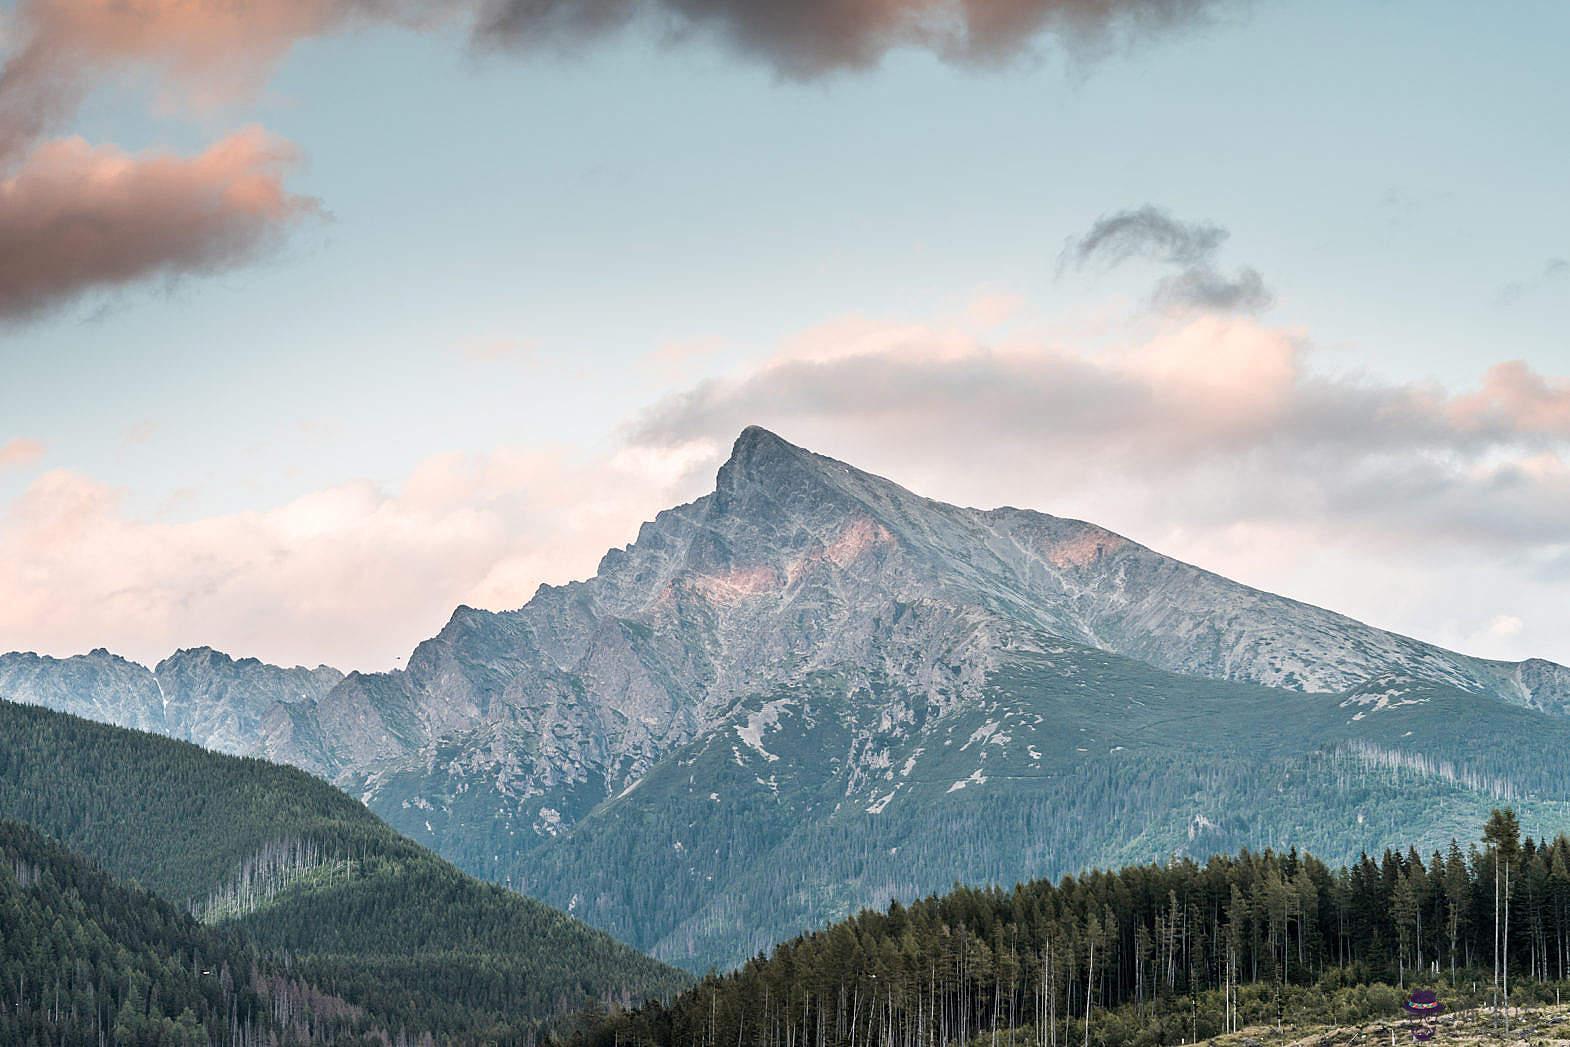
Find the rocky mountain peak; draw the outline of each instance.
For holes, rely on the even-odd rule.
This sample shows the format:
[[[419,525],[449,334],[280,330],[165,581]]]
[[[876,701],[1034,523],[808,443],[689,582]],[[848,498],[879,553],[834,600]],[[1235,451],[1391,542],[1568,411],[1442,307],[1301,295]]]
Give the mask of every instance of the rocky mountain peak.
[[[179,649],[155,665],[154,672],[160,674],[172,671],[187,671],[199,667],[210,670],[234,664],[234,660],[230,656],[211,647],[203,646]]]
[[[751,425],[739,435],[728,458],[718,471],[711,507],[720,512],[730,511],[738,505],[756,506],[773,502],[821,482],[819,459],[815,455],[784,440],[772,432]]]
[[[758,425],[749,425],[740,432],[733,444],[730,462],[745,461],[762,457],[799,456],[811,454],[804,449],[790,443],[771,431]]]

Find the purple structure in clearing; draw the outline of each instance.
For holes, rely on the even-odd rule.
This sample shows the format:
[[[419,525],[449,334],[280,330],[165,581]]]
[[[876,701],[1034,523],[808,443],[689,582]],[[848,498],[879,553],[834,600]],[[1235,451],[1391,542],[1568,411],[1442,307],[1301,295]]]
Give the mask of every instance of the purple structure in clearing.
[[[1433,991],[1424,989],[1415,989],[1403,1004],[1403,1010],[1412,1018],[1421,1020],[1434,1018],[1443,1012],[1444,1007]],[[1433,1039],[1437,1031],[1432,1025],[1414,1024],[1411,1031],[1412,1039],[1416,1042],[1425,1043]]]

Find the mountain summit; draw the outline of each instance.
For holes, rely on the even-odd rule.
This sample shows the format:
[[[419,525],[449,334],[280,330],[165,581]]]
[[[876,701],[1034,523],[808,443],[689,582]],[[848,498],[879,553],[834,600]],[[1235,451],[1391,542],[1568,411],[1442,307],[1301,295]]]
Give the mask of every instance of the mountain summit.
[[[1054,789],[1118,789],[1127,775],[1188,774],[1151,803],[1132,848],[1230,846],[1251,829],[1198,797],[1260,786],[1258,755],[1347,759],[1427,774],[1459,721],[1570,726],[1570,669],[1539,660],[1513,664],[1473,658],[1224,579],[1089,523],[1013,508],[982,510],[945,505],[751,426],[740,434],[711,494],[661,513],[584,581],[544,587],[521,609],[499,613],[463,608],[397,672],[368,674],[279,669],[184,651],[144,681],[128,663],[0,657],[0,694],[296,764],[340,784],[394,824],[475,872],[521,885],[664,957],[693,964],[743,954],[774,933],[880,896],[950,884],[960,871],[933,861],[929,883],[913,850],[981,795],[1026,820],[996,830],[1016,837]],[[806,848],[834,837],[841,849],[870,848],[886,880],[798,884],[788,906],[744,859],[793,838]],[[1028,846],[969,837],[977,879],[1060,872],[1106,852],[1038,829]],[[1227,747],[1197,768],[1183,754],[1223,740],[1214,732],[1178,747],[1200,715],[1253,724],[1272,740],[1247,756]],[[1560,788],[1517,767],[1450,765],[1445,779],[1481,804],[1487,789]],[[656,847],[686,902],[650,908],[625,863],[653,860],[641,847]],[[1071,722],[1087,743],[1138,723],[1145,732],[1108,746],[1060,745]],[[1326,826],[1314,846],[1330,856],[1358,834]],[[740,900],[770,898],[775,922],[750,920]],[[1233,782],[1204,784],[1236,758]],[[1413,749],[1442,707],[1428,750]]]

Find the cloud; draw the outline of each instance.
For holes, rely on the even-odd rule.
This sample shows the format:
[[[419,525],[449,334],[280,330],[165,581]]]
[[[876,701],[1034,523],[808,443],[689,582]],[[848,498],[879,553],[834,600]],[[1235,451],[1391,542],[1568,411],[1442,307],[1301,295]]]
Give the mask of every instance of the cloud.
[[[1521,632],[1524,625],[1522,619],[1516,616],[1506,614],[1495,617],[1489,626],[1489,631],[1497,636],[1506,637],[1517,635]]]
[[[767,363],[689,386],[654,403],[626,428],[628,443],[656,450],[708,448],[716,459],[744,424],[762,424],[805,446],[887,475],[929,496],[972,506],[1018,505],[1098,522],[1173,555],[1253,584],[1477,653],[1501,657],[1540,655],[1570,662],[1570,645],[1548,622],[1560,620],[1570,557],[1570,383],[1514,361],[1491,366],[1470,387],[1454,390],[1333,370],[1303,334],[1235,315],[1185,314],[1160,317],[1153,333],[1095,350],[1033,337],[988,342],[964,324],[841,318],[786,341]],[[1502,635],[1489,627],[1502,614],[1523,619],[1521,631]]]
[[[640,20],[660,23],[672,39],[701,35],[715,36],[743,55],[764,62],[785,78],[804,79],[840,71],[872,69],[891,51],[902,48],[925,49],[954,64],[981,65],[1005,61],[1027,51],[1038,37],[1050,35],[1072,48],[1093,47],[1198,23],[1226,5],[1225,0],[798,0],[786,4],[775,0],[493,0],[484,10],[476,33],[481,40],[505,46],[578,43]]]
[[[390,24],[421,29],[468,21],[482,46],[556,46],[589,40],[637,20],[654,21],[673,38],[709,33],[791,77],[808,77],[840,69],[869,68],[895,47],[923,47],[950,61],[972,64],[1000,61],[1027,49],[1033,39],[1048,33],[1070,45],[1105,44],[1200,22],[1235,0],[802,0],[790,3],[759,0],[279,0],[265,3],[177,0],[19,0],[7,23],[7,62],[0,76],[0,169],[17,160],[35,143],[65,124],[90,91],[135,73],[150,73],[177,107],[209,109],[255,94],[284,55],[300,41],[360,26]]]
[[[139,445],[147,443],[153,439],[159,431],[160,427],[159,423],[152,419],[145,419],[128,426],[122,432],[122,439],[128,445]]]
[[[358,23],[417,22],[444,8],[402,0],[274,0],[258,3],[194,0],[20,0],[8,21],[9,56],[0,79],[0,167],[21,157],[32,144],[67,121],[90,91],[134,71],[151,72],[178,106],[204,110],[247,97],[261,87],[279,60],[296,42]]]
[[[1059,265],[1082,270],[1098,262],[1112,268],[1135,258],[1145,258],[1178,270],[1159,281],[1152,295],[1152,303],[1161,308],[1256,313],[1268,308],[1275,298],[1258,271],[1245,267],[1229,278],[1216,267],[1216,257],[1230,233],[1215,224],[1182,222],[1150,204],[1101,217],[1084,236],[1068,241]]]
[[[1154,301],[1161,306],[1191,307],[1220,312],[1259,312],[1269,307],[1274,302],[1274,294],[1265,286],[1261,274],[1253,268],[1244,268],[1229,278],[1206,266],[1186,268],[1179,273],[1165,278],[1159,283],[1154,294]]]
[[[0,469],[25,466],[33,464],[43,456],[45,449],[43,444],[35,440],[24,438],[14,438],[0,445]]]
[[[310,492],[271,508],[174,521],[139,515],[127,509],[123,492],[78,472],[54,469],[37,477],[0,515],[0,649],[33,649],[64,655],[103,645],[149,663],[180,647],[202,643],[287,664],[324,662],[346,668],[384,668],[438,630],[457,603],[502,608],[521,606],[541,582],[563,582],[591,572],[607,548],[630,541],[640,521],[690,493],[689,454],[633,449],[591,459],[560,451],[500,448],[484,456],[438,455],[425,460],[394,490],[356,481]]]
[[[1182,223],[1154,206],[1146,205],[1138,209],[1119,212],[1099,218],[1089,231],[1076,241],[1071,241],[1066,253],[1077,264],[1082,266],[1095,259],[1106,259],[1114,264],[1138,256],[1149,256],[1170,264],[1189,266],[1209,263],[1229,234],[1217,225]]]
[[[235,132],[193,158],[159,152],[128,154],[111,146],[95,147],[77,138],[48,142],[34,150],[15,173],[0,180],[0,320],[28,318],[80,295],[154,277],[172,278],[221,270],[250,259],[273,244],[283,229],[319,209],[315,201],[286,191],[282,177],[297,161],[291,145],[254,128]]]
[[[1027,50],[1035,38],[1049,33],[1065,44],[1108,43],[1198,22],[1231,0],[725,0],[142,0],[19,0],[6,16],[0,43],[0,178],[8,178],[7,236],[30,234],[17,203],[24,190],[50,198],[78,239],[90,238],[106,257],[101,265],[81,254],[47,260],[53,267],[14,289],[0,284],[0,317],[28,317],[84,288],[231,265],[256,247],[281,215],[299,213],[301,201],[281,195],[269,224],[254,205],[178,213],[162,198],[166,217],[196,221],[192,232],[134,220],[138,210],[100,196],[66,208],[62,176],[102,172],[120,157],[106,147],[95,152],[76,139],[50,142],[94,90],[152,82],[166,107],[206,113],[254,94],[296,42],[360,26],[389,24],[424,30],[463,21],[481,46],[549,46],[596,37],[637,19],[659,21],[674,38],[709,32],[793,78],[874,65],[893,47],[923,47],[951,61],[974,64],[1000,60]],[[1220,302],[1252,291],[1205,284],[1172,293]],[[241,132],[214,148],[229,152],[252,137]],[[0,250],[15,259],[16,244],[0,239]],[[283,152],[275,144],[268,149],[274,167]]]
[[[540,345],[533,339],[514,337],[492,337],[472,340],[461,345],[460,352],[467,361],[478,364],[515,363],[533,360],[538,354]]]
[[[1486,373],[1478,391],[1455,398],[1445,406],[1448,419],[1459,431],[1488,433],[1497,438],[1527,434],[1570,442],[1570,380],[1539,375],[1522,362],[1513,361],[1494,365]]]

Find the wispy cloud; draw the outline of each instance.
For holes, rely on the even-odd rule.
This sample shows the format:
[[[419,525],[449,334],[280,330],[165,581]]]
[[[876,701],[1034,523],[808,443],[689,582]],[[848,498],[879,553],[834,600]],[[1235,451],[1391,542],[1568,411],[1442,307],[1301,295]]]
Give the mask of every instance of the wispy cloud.
[[[1060,267],[1082,270],[1098,263],[1112,268],[1135,258],[1152,260],[1175,271],[1162,278],[1152,293],[1152,303],[1161,308],[1193,308],[1223,312],[1259,312],[1270,306],[1275,298],[1256,269],[1246,267],[1229,276],[1219,270],[1216,258],[1230,233],[1215,224],[1182,222],[1160,208],[1146,205],[1136,209],[1117,212],[1100,218],[1084,235],[1068,242],[1060,259]]]
[[[530,361],[539,353],[538,343],[532,339],[513,337],[493,337],[472,340],[461,345],[460,350],[462,356],[471,363],[490,364],[509,362],[516,363]]]
[[[1529,279],[1514,280],[1501,287],[1496,297],[1497,304],[1503,306],[1514,305],[1534,289],[1560,282],[1570,278],[1570,259],[1559,257],[1552,257],[1545,261],[1536,275]]]
[[[44,445],[38,441],[26,438],[14,438],[0,444],[0,469],[30,465],[41,459],[45,451]]]

